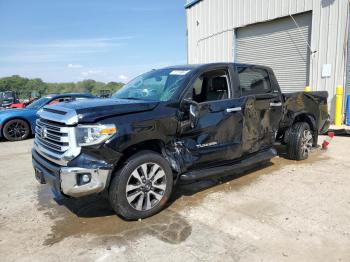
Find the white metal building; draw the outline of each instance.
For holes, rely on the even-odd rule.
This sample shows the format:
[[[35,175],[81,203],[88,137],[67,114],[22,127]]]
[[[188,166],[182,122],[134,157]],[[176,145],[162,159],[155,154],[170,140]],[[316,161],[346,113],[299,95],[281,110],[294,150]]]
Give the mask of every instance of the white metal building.
[[[237,62],[267,65],[273,68],[283,91],[290,92],[304,90],[305,86],[310,85],[313,90],[327,90],[330,97],[329,101],[331,110],[333,112],[335,88],[338,84],[347,87],[350,94],[350,53],[348,57],[348,35],[349,0],[191,0],[185,5],[187,17],[188,51],[188,63],[227,62]]]

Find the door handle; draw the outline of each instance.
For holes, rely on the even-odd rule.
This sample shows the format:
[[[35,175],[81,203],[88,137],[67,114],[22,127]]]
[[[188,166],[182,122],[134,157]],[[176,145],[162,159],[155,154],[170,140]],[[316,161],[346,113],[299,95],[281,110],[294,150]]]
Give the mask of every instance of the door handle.
[[[280,102],[271,102],[270,105],[272,107],[278,107],[282,106],[282,103]]]
[[[240,107],[235,107],[233,108],[227,108],[226,111],[227,113],[240,111],[243,109]]]

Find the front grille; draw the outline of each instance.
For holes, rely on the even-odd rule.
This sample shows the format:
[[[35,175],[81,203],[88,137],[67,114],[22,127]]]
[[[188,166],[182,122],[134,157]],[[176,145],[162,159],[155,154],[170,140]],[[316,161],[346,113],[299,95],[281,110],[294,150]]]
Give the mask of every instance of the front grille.
[[[78,122],[78,117],[75,110],[62,107],[58,105],[50,105],[52,106],[47,106],[38,112],[39,118],[36,122],[34,146],[35,151],[43,157],[51,162],[60,166],[67,166],[69,162],[80,154],[82,148],[77,145],[75,137],[75,126]]]
[[[56,155],[64,154],[70,147],[69,130],[70,127],[65,126],[60,123],[47,120],[40,118],[36,121],[35,136],[35,143],[40,146],[47,150],[52,152]]]

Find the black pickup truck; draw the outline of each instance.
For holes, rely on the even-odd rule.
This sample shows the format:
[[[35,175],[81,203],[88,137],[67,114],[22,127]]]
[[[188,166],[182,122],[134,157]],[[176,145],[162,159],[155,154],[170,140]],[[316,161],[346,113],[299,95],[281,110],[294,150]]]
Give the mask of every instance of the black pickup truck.
[[[276,155],[274,147],[276,142],[287,145],[288,158],[298,160],[307,159],[312,147],[317,145],[318,134],[327,130],[329,125],[329,117],[327,103],[327,92],[318,92],[282,94],[273,72],[270,68],[262,66],[226,63],[176,66],[147,72],[131,81],[109,99],[86,100],[47,106],[40,110],[37,125],[32,158],[36,177],[40,183],[49,183],[59,196],[76,198],[97,193],[108,193],[110,204],[119,215],[127,219],[136,219],[148,217],[158,212],[166,205],[175,184],[180,181],[192,181],[224,174],[230,171],[264,161],[268,161]]]

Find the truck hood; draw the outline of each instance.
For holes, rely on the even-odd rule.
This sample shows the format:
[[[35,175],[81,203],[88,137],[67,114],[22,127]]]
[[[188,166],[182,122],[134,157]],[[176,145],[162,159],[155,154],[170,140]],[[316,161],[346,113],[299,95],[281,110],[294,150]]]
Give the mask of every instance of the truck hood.
[[[62,103],[55,105],[45,106],[45,109],[57,110],[72,109],[76,111],[80,123],[89,122],[95,122],[103,118],[125,114],[135,113],[140,112],[153,110],[159,103],[159,102],[141,100],[117,99],[87,99],[85,100],[66,103]]]

